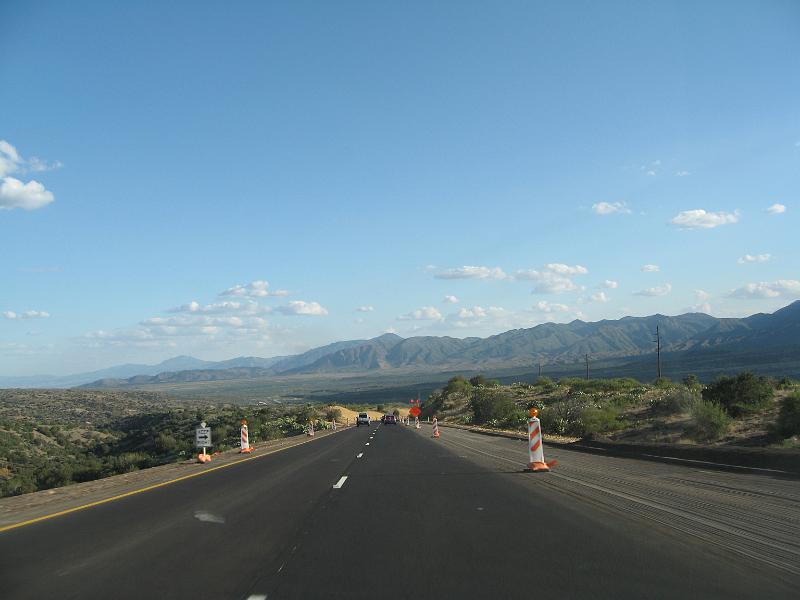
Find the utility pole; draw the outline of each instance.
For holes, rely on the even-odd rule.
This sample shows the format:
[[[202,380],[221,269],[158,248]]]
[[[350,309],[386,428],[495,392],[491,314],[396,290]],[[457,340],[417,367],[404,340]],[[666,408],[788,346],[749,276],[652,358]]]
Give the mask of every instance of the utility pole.
[[[541,378],[542,374],[542,365],[540,361],[538,364],[538,377]]]
[[[662,376],[661,361],[660,354],[661,349],[660,340],[660,330],[657,324],[656,333],[656,339],[652,340],[657,344],[657,376],[660,380]]]
[[[588,353],[586,354],[585,355],[585,362],[586,376],[586,380],[589,380],[589,357]]]

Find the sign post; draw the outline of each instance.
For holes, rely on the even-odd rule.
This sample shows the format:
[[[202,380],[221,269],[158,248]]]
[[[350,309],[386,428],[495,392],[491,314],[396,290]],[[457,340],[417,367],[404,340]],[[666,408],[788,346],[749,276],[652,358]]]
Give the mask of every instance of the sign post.
[[[201,422],[200,427],[196,429],[196,435],[195,446],[202,449],[202,453],[198,455],[198,461],[202,463],[208,462],[211,460],[211,456],[206,453],[206,448],[212,446],[211,428],[207,426],[206,422]]]

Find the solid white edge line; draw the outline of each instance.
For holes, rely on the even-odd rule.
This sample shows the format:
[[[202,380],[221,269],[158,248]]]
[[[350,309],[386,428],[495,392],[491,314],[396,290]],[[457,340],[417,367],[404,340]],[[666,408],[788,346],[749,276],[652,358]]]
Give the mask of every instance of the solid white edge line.
[[[777,469],[761,468],[744,466],[721,463],[692,459],[656,455],[646,454],[642,454],[643,456],[668,460],[685,462],[719,466],[741,469],[757,471],[769,472],[787,474],[791,472]]]
[[[341,489],[348,477],[347,475],[341,477],[339,481],[335,484],[333,486],[334,489]]]

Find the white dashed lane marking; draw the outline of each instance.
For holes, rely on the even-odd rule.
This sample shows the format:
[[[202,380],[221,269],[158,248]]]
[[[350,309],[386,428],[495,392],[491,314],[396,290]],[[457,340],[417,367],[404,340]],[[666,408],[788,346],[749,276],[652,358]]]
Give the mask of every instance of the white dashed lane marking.
[[[360,452],[357,456],[357,458],[359,458],[360,459],[363,455],[363,451],[361,454]]]
[[[333,486],[334,489],[338,489],[342,488],[348,477],[349,476],[342,476],[339,481],[335,484]]]

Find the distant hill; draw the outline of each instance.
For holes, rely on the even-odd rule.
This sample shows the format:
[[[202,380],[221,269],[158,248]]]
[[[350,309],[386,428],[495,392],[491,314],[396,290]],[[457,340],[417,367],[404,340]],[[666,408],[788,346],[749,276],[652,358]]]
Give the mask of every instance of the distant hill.
[[[87,383],[101,381],[121,380],[139,376],[153,376],[167,372],[187,372],[193,370],[222,370],[234,368],[257,368],[266,369],[288,357],[261,358],[257,357],[240,357],[218,362],[206,361],[188,356],[178,356],[154,365],[138,364],[125,364],[95,371],[64,376],[51,376],[47,375],[19,377],[0,377],[0,388],[66,388],[80,386]]]
[[[768,354],[773,364],[796,364],[800,358],[800,300],[772,314],[761,313],[742,319],[719,319],[699,312],[675,316],[656,315],[589,322],[578,320],[565,324],[547,323],[530,328],[513,330],[485,338],[462,338],[419,336],[405,339],[395,334],[386,334],[372,339],[336,342],[295,356],[270,359],[242,358],[190,369],[153,374],[139,373],[133,377],[100,377],[84,386],[95,388],[140,386],[154,384],[258,378],[271,376],[408,372],[433,373],[462,370],[477,371],[529,368],[541,362],[553,368],[578,364],[587,353],[596,362],[623,364],[630,360],[630,368],[639,369],[639,360],[655,353],[654,335],[657,326],[661,334],[662,352],[675,364],[691,364],[693,360],[714,370],[719,360],[735,357],[737,365],[760,364]],[[191,357],[178,357],[172,361],[186,361]]]

